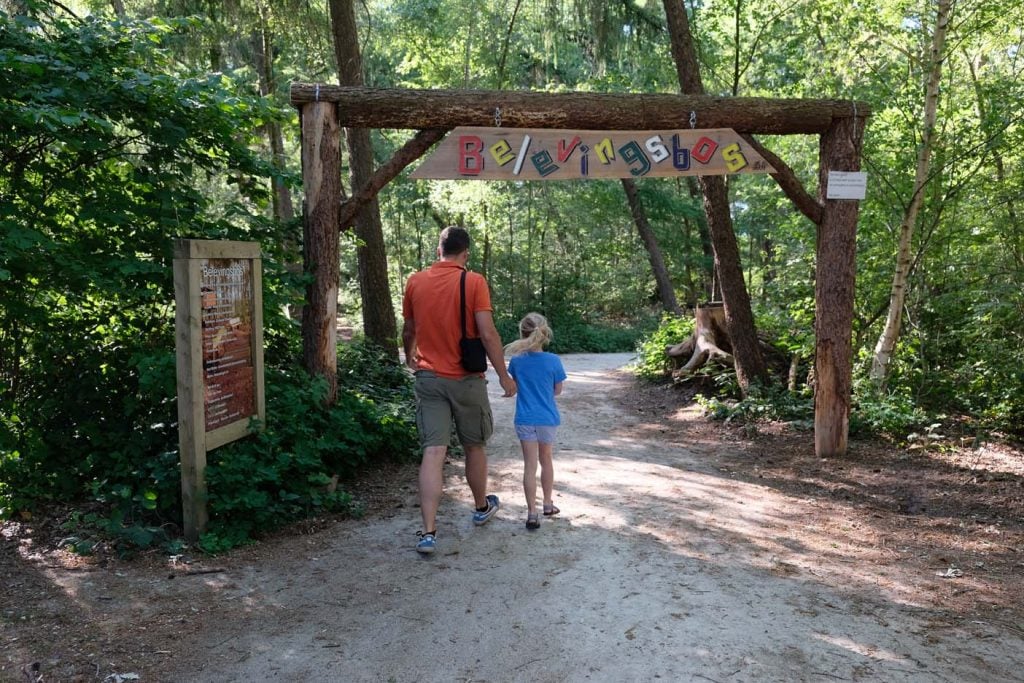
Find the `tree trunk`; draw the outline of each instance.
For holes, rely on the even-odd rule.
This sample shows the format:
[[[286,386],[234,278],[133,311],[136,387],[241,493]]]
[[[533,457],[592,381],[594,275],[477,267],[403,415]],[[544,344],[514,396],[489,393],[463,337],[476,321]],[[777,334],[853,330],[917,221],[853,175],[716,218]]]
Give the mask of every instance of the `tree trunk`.
[[[726,325],[733,349],[737,379],[742,391],[746,394],[752,382],[764,382],[767,377],[766,367],[758,344],[749,297],[744,281],[737,244],[731,221],[726,187],[723,178],[715,176],[699,176],[698,181],[702,195],[714,252],[716,270],[721,283]],[[681,89],[688,94],[703,94],[703,87],[685,9],[680,0],[664,0],[672,47]]]
[[[774,282],[776,277],[775,262],[775,244],[770,235],[766,233],[761,240],[761,251],[763,262],[762,266],[763,272],[761,291],[761,300],[767,304],[769,300],[769,292],[775,289]]]
[[[528,205],[527,216],[527,256],[525,266],[525,288],[528,296],[527,303],[527,307],[535,307],[535,301],[533,285],[534,241],[535,226],[537,222],[535,208],[534,184],[527,184]]]
[[[325,401],[330,406],[337,398],[337,311],[339,268],[339,234],[337,228],[340,191],[340,131],[336,117],[336,107],[328,102],[303,106],[301,114],[302,134],[302,163],[305,192],[304,251],[304,270],[314,278],[307,288],[307,300],[302,313],[303,365],[311,375],[324,377],[329,387]]]
[[[726,331],[726,322],[724,308],[721,304],[709,304],[695,307],[695,329],[693,335],[682,343],[666,348],[666,354],[675,361],[681,361],[685,357],[687,362],[673,372],[673,376],[678,378],[693,372],[712,359],[719,359],[727,363],[733,362],[729,336]]]
[[[271,177],[271,191],[273,214],[276,219],[283,223],[290,223],[294,218],[294,208],[290,191],[282,176],[286,169],[287,158],[284,148],[282,125],[276,121],[269,121],[262,127],[271,153],[271,164],[279,174]],[[271,96],[275,88],[273,64],[273,42],[264,21],[259,30],[254,32],[251,39],[260,95],[266,97]],[[289,229],[284,238],[282,246],[286,255],[285,267],[288,272],[295,274],[302,273],[300,236]],[[290,318],[301,320],[302,310],[300,305],[284,305],[284,314]]]
[[[491,245],[489,233],[485,231],[483,237],[483,243],[481,267],[481,271],[485,279],[490,282],[491,278],[490,271],[491,249]]]
[[[700,128],[732,128],[738,133],[791,134],[819,134],[827,131],[834,117],[850,115],[852,104],[849,100],[823,100],[755,98],[725,98],[694,94],[643,94],[579,92],[557,93],[514,91],[384,89],[365,87],[341,87],[322,84],[294,83],[291,88],[291,102],[296,105],[318,101],[339,103],[339,120],[342,126],[411,129],[452,128],[459,126],[494,126],[495,109],[500,108],[503,128],[554,128],[608,130],[644,130],[689,128],[690,111],[698,112]],[[856,102],[857,111],[866,116],[871,112],[868,103]]]
[[[815,296],[815,452],[820,457],[833,457],[846,455],[852,380],[852,324],[854,305],[856,262],[856,232],[859,202],[855,200],[826,200],[829,171],[857,171],[860,167],[860,144],[863,134],[864,118],[849,116],[837,120],[832,131],[821,137],[819,183],[823,212],[822,222],[817,229]]]
[[[261,26],[259,31],[254,32],[251,38],[260,94],[265,97],[272,95],[274,88],[273,53],[272,39],[265,26]],[[272,177],[272,197],[274,216],[280,221],[289,221],[295,216],[291,195],[282,177]],[[283,172],[286,167],[286,158],[281,125],[275,121],[270,121],[263,126],[271,153],[271,162],[276,171]],[[292,246],[297,247],[293,240]]]
[[[522,2],[522,0],[516,0],[503,42],[497,69],[497,89],[500,90],[504,84],[504,78],[505,68],[511,37],[514,27]]]
[[[921,143],[919,147],[912,196],[901,223],[896,266],[891,289],[888,313],[884,327],[875,348],[870,377],[877,386],[884,387],[889,375],[892,355],[901,331],[902,315],[912,260],[911,252],[913,235],[929,177],[930,160],[934,138],[945,39],[949,18],[951,0],[938,0],[936,22],[930,50],[930,68],[927,75]]]
[[[339,229],[344,232],[352,226],[360,212],[376,197],[378,192],[410,164],[420,158],[431,146],[444,137],[446,129],[429,129],[419,131],[397,151],[392,156],[388,161],[377,169],[369,180],[353,191],[352,196],[343,202],[339,219]],[[447,224],[438,220],[439,226],[443,228]]]
[[[362,243],[357,250],[358,270],[365,336],[384,349],[397,361],[398,357],[398,334],[389,285],[386,253],[378,201],[374,195],[356,216],[356,232]],[[359,86],[363,85],[362,64],[352,0],[330,0],[330,11],[340,85]],[[374,161],[369,128],[347,127],[347,133],[353,193],[371,181]]]
[[[657,286],[658,297],[665,311],[679,316],[683,315],[683,311],[678,302],[675,293],[663,256],[653,231],[649,223],[635,183],[632,179],[625,178],[621,180],[624,188],[637,231],[647,251],[652,270]]]
[[[714,255],[710,235],[708,231],[706,215],[702,221],[698,217],[697,224],[702,256],[700,272],[700,296],[695,299],[694,303],[701,300],[720,301],[721,297],[714,269]],[[685,180],[691,200],[695,200],[700,192],[696,179],[692,176],[687,176]]]
[[[515,251],[514,246],[514,226],[513,219],[514,213],[510,211],[508,217],[508,249],[506,261],[509,265],[509,307],[508,314],[513,317],[516,313],[515,302],[515,277],[514,256]]]

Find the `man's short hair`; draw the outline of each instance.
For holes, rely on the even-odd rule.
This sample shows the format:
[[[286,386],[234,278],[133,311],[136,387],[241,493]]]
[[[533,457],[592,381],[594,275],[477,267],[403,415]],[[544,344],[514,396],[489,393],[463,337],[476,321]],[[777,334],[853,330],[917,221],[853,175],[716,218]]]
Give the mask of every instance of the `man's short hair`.
[[[470,238],[468,232],[463,228],[456,226],[448,226],[440,234],[439,246],[443,257],[454,256],[469,249],[470,245]]]

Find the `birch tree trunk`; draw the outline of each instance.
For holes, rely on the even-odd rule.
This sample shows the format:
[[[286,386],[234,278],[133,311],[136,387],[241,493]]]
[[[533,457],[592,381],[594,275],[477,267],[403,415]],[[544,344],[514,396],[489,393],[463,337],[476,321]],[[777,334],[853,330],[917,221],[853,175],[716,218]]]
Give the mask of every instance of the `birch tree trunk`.
[[[870,377],[876,385],[883,388],[890,374],[893,351],[900,334],[908,280],[913,260],[911,251],[913,235],[927,184],[934,138],[945,40],[952,0],[938,0],[936,22],[931,45],[925,95],[922,135],[917,157],[917,162],[912,194],[901,223],[896,266],[891,289],[888,312],[883,330],[875,347]]]

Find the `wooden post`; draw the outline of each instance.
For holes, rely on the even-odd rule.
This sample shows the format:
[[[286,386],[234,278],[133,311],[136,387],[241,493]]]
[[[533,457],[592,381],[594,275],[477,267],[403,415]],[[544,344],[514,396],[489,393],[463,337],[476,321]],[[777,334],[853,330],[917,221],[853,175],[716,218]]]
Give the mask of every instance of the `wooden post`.
[[[187,541],[194,542],[205,529],[208,521],[205,471],[207,456],[204,416],[201,319],[202,313],[200,287],[193,286],[199,279],[200,262],[196,259],[182,257],[176,250],[173,266],[176,310],[176,348],[177,390],[183,524],[183,531]]]
[[[304,218],[304,269],[315,278],[307,288],[307,300],[302,319],[303,363],[309,373],[327,379],[328,391],[325,402],[332,405],[337,395],[337,307],[339,268],[339,223],[341,188],[340,149],[340,132],[335,103],[315,102],[302,105],[300,112],[302,127],[302,167],[305,195]]]
[[[857,200],[826,199],[829,171],[859,171],[861,144],[865,121],[863,116],[836,117],[827,132],[822,134],[820,143],[819,200],[823,206],[822,220],[817,229],[815,301],[816,352],[815,357],[815,452],[820,457],[844,456],[847,449],[852,378],[852,324],[854,308],[856,233],[859,204]]]

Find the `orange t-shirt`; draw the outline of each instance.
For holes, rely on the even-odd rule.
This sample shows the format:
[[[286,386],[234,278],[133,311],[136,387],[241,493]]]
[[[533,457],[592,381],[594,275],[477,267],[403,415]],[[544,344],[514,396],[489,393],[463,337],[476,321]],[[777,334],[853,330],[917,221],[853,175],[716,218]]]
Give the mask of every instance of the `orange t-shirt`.
[[[407,281],[403,301],[403,317],[414,322],[416,337],[416,354],[420,368],[430,370],[443,377],[460,378],[469,374],[461,367],[459,342],[461,337],[461,326],[459,313],[460,277],[464,269],[454,262],[441,260],[434,263],[430,268],[413,274]],[[466,272],[466,335],[471,338],[478,336],[474,313],[478,311],[493,311],[487,282],[481,274]]]

